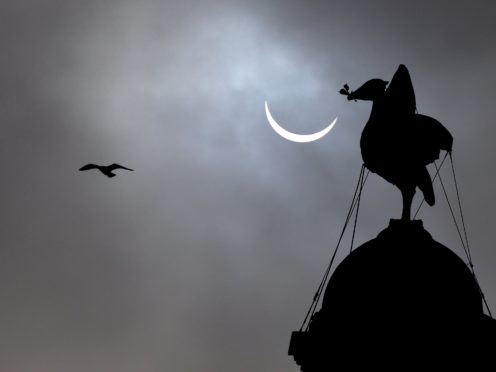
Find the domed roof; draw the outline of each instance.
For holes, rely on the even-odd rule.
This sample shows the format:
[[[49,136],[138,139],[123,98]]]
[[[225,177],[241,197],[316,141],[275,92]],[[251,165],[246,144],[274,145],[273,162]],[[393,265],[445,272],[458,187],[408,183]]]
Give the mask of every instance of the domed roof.
[[[424,229],[420,220],[412,221],[391,220],[389,227],[381,232],[377,237],[356,249],[337,267],[328,284],[323,300],[322,311],[340,315],[350,319],[375,317],[384,319],[398,316],[421,320],[439,318],[449,318],[472,317],[483,314],[482,302],[478,286],[469,268],[453,251],[432,239],[431,235]]]
[[[308,330],[293,332],[289,352],[304,372],[319,372],[338,369],[342,364],[348,370],[375,369],[397,370],[399,365],[415,363],[419,367],[443,365],[443,369],[459,368],[461,363],[470,363],[476,360],[492,361],[492,349],[496,328],[496,321],[483,313],[482,301],[478,285],[467,265],[451,250],[432,239],[431,235],[423,228],[421,221],[405,221],[391,220],[390,225],[375,238],[356,249],[337,267],[326,288],[321,309],[313,315]]]

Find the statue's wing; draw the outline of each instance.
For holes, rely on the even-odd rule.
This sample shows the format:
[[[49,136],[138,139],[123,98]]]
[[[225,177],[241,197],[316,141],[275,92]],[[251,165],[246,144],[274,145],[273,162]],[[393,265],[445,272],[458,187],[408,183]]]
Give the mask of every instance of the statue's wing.
[[[398,114],[403,115],[408,115],[416,113],[416,103],[414,91],[410,75],[405,65],[401,64],[394,75],[386,91],[386,102],[388,109],[392,110]]]

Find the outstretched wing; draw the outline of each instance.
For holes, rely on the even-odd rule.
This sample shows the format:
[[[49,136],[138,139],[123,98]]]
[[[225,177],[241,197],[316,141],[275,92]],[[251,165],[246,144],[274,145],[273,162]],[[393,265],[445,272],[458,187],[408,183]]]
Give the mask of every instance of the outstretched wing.
[[[91,163],[86,165],[85,165],[78,170],[82,171],[94,169],[96,169],[100,168],[96,165]]]
[[[414,91],[409,72],[405,65],[401,64],[398,68],[393,77],[385,93],[386,95],[386,101],[387,107],[398,115],[413,115],[416,111],[416,103]]]
[[[116,169],[123,169],[131,171],[133,171],[133,169],[128,168],[118,164],[114,163],[108,166],[108,168],[109,171],[112,171]]]

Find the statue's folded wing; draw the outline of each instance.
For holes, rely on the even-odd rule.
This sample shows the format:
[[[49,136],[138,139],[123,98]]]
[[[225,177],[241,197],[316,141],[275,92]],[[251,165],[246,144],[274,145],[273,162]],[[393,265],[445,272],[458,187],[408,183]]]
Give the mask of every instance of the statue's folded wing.
[[[410,142],[422,148],[421,151],[416,151],[419,160],[422,164],[427,165],[439,158],[441,150],[451,152],[453,144],[453,138],[450,132],[437,120],[425,115],[417,114],[413,116],[412,123],[412,129],[410,132]]]

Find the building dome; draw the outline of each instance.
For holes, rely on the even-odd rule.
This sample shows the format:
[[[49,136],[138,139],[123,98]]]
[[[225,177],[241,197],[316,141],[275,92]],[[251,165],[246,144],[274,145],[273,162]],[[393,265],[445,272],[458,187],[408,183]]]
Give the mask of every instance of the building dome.
[[[374,317],[375,319],[408,318],[413,322],[437,318],[460,318],[473,317],[483,313],[482,301],[477,283],[467,265],[453,251],[432,239],[431,235],[424,229],[420,220],[412,221],[391,220],[389,227],[381,232],[377,237],[354,250],[336,269],[327,286],[323,300],[322,311],[353,320]]]
[[[387,367],[403,370],[395,363],[408,361],[423,368],[435,361],[457,367],[459,362],[468,363],[474,360],[489,360],[494,337],[496,333],[496,321],[484,314],[479,286],[467,265],[450,249],[435,241],[418,220],[414,221],[391,220],[390,225],[375,238],[356,249],[338,265],[328,283],[320,310],[312,317],[308,330],[293,333],[289,352],[304,372],[336,370],[336,366],[346,365],[346,371],[364,367]]]

